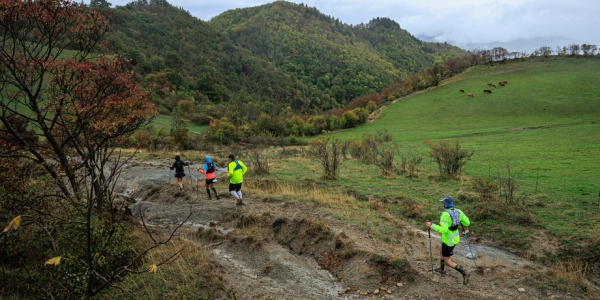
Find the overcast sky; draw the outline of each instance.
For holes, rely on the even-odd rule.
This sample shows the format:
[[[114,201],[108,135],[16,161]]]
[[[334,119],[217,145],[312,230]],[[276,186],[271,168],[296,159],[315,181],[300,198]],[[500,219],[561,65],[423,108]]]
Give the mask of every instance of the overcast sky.
[[[303,3],[316,8],[323,13],[339,19],[345,23],[352,24],[366,23],[376,17],[388,17],[399,23],[401,27],[419,38],[439,42],[447,42],[469,50],[475,48],[490,48],[501,45],[511,51],[526,51],[531,54],[534,48],[545,45],[555,48],[557,45],[564,46],[573,43],[586,43],[600,46],[600,1],[595,0],[415,0],[304,0],[290,2]],[[182,7],[193,15],[206,21],[230,9],[257,6],[272,2],[267,0],[196,0],[192,1],[168,0],[173,6]],[[108,0],[114,5],[123,5],[132,1],[116,0]]]

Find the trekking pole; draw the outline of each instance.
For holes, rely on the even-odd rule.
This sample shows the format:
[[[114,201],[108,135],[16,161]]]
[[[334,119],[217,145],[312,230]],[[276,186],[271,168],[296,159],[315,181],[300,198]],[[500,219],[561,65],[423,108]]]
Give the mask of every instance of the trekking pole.
[[[431,270],[432,274],[434,274],[434,267],[432,255],[432,248],[431,241],[430,228],[428,228],[429,243],[430,253]],[[426,221],[429,222],[429,220]]]
[[[467,236],[466,231],[463,225],[461,223],[462,230],[463,228],[463,233],[467,242],[467,244],[468,246],[473,259],[475,267],[477,268],[477,266],[475,256],[470,245],[470,243]]]

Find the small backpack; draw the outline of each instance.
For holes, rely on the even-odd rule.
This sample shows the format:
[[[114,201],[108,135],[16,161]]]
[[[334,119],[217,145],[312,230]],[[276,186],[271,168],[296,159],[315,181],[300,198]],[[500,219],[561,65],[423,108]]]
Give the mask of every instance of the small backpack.
[[[241,165],[239,164],[237,160],[233,161],[236,163],[236,168],[235,166],[234,171],[237,170],[242,169]]]
[[[215,169],[215,166],[213,162],[211,162],[207,164],[207,173],[214,173]]]
[[[452,221],[452,225],[448,228],[452,231],[458,229],[458,225],[461,224],[460,221],[460,212],[457,210],[446,210],[446,211],[450,216]]]
[[[183,168],[184,164],[183,165],[183,161],[179,160],[178,162],[177,160],[175,167],[178,168]]]

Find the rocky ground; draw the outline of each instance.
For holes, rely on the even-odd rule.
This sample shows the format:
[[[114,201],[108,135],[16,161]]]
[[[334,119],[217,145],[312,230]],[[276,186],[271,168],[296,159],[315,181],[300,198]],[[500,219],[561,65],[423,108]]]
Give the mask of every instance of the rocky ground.
[[[214,263],[220,266],[226,290],[240,299],[502,299],[576,299],[568,294],[544,291],[530,285],[531,278],[542,275],[544,267],[522,259],[506,251],[478,243],[472,245],[476,254],[478,268],[475,267],[464,239],[455,250],[454,260],[472,272],[469,285],[462,285],[462,276],[454,270],[448,270],[446,275],[431,274],[428,234],[407,225],[398,229],[405,243],[397,245],[385,244],[352,226],[320,213],[305,205],[277,200],[275,196],[268,199],[254,199],[249,192],[245,200],[246,206],[236,206],[233,198],[226,194],[226,180],[221,169],[217,190],[224,196],[217,200],[208,200],[203,186],[204,178],[195,171],[200,164],[189,166],[184,182],[185,192],[180,192],[169,168],[170,160],[133,161],[121,172],[117,191],[131,202],[130,209],[138,219],[142,217],[149,226],[173,229],[185,221],[180,234],[191,242],[208,250]],[[438,234],[432,234],[434,262],[438,265],[437,254],[440,241]]]

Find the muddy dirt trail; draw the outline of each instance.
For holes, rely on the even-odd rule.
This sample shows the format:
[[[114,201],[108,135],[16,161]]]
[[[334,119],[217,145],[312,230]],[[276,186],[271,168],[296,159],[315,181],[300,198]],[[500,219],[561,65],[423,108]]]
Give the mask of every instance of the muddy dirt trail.
[[[464,238],[455,250],[454,260],[472,272],[469,285],[462,285],[462,276],[454,270],[448,270],[446,275],[431,274],[428,233],[406,226],[398,229],[403,241],[401,245],[385,244],[355,227],[320,213],[304,204],[268,199],[245,197],[246,206],[236,206],[234,198],[227,194],[226,179],[221,169],[217,189],[222,195],[221,199],[208,200],[203,186],[204,178],[195,171],[200,164],[189,166],[184,183],[186,191],[180,192],[169,168],[170,160],[132,161],[121,173],[117,191],[131,201],[130,209],[135,217],[142,217],[149,226],[173,228],[187,220],[182,227],[181,236],[211,253],[211,259],[221,268],[225,288],[239,299],[497,299],[576,299],[566,294],[543,291],[527,284],[527,278],[541,274],[543,267],[524,260],[504,250],[479,244],[473,245],[479,268],[475,269]],[[434,264],[439,265],[438,250],[440,236],[432,234]]]

